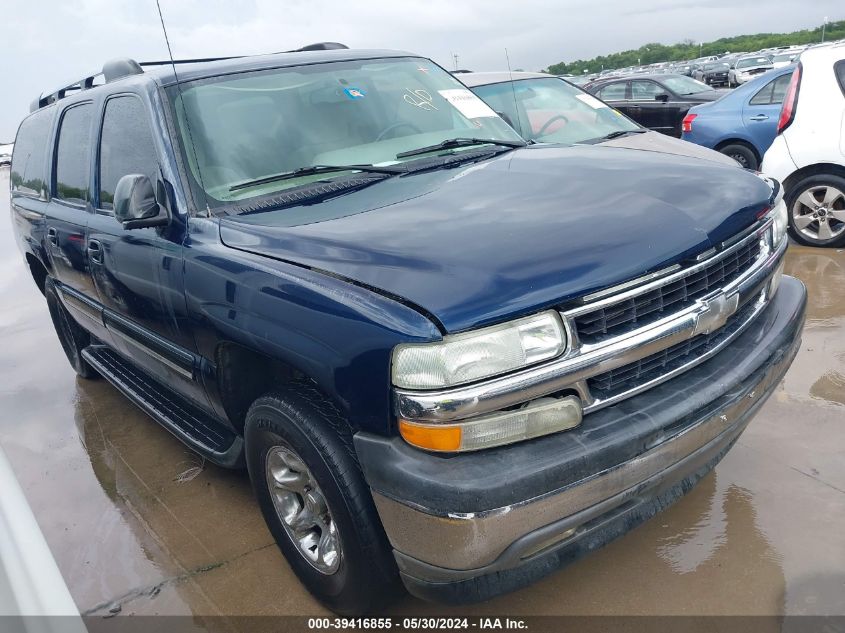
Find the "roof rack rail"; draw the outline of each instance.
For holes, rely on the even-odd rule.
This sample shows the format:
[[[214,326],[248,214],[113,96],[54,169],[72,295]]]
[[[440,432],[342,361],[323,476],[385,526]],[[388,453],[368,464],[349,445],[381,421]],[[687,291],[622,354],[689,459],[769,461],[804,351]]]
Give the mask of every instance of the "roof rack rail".
[[[168,60],[159,60],[140,62],[140,67],[149,66],[168,66],[172,64],[204,63],[218,61],[241,58],[243,56],[223,56],[222,57],[196,58]]]
[[[107,61],[104,65],[101,72],[93,74],[53,91],[39,96],[30,104],[30,112],[34,112],[39,109],[56,102],[75,92],[89,89],[95,86],[95,80],[99,77],[103,77],[103,83],[108,83],[132,75],[143,74],[143,66],[162,66],[176,64],[202,63],[240,58],[243,56],[224,56],[222,57],[198,58],[171,60],[158,60],[143,62],[138,62],[130,58],[119,58]],[[346,45],[336,42],[319,42],[286,52],[299,52],[325,50],[348,49]]]
[[[137,62],[129,58],[119,58],[105,62],[102,71],[88,76],[45,94],[40,95],[30,104],[30,112],[34,112],[39,109],[56,102],[76,92],[86,90],[95,87],[97,78],[102,78],[104,84],[126,76],[144,73],[142,69]]]
[[[320,42],[318,43],[310,44],[297,49],[284,52],[304,52],[308,51],[331,50],[348,49],[349,47],[344,44],[337,42]]]

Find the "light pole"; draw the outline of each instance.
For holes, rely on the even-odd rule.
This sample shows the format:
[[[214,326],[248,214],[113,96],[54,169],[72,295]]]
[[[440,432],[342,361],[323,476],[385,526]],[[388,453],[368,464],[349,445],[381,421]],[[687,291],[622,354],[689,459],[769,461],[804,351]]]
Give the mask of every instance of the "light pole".
[[[700,50],[699,57],[702,57],[703,42],[700,42]]]
[[[828,18],[829,17],[825,16],[823,22],[822,35],[821,40],[822,44],[824,42],[826,25],[828,22]]]

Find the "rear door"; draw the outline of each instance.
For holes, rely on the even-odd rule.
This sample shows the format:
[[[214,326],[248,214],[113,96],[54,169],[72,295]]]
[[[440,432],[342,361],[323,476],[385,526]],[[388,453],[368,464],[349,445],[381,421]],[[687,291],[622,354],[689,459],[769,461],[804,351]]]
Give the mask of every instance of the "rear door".
[[[634,106],[631,101],[630,94],[630,81],[619,81],[604,86],[596,92],[596,96],[621,112],[622,112],[642,125],[640,118],[641,114],[640,109]]]
[[[743,105],[742,118],[747,133],[762,156],[774,140],[777,130],[777,124],[783,100],[791,77],[791,73],[787,73],[768,82],[751,96]]]
[[[127,230],[115,219],[112,202],[118,181],[125,175],[140,174],[147,176],[155,187],[160,180],[160,152],[143,97],[135,94],[119,94],[108,98],[103,106],[98,146],[97,190],[94,197],[96,206],[89,223],[89,248],[96,254],[91,263],[91,276],[104,310],[104,320],[118,350],[167,386],[203,405],[207,402],[204,388],[196,379],[198,370],[193,335],[188,323],[184,290],[182,244],[185,234],[183,222],[177,218],[168,226]]]
[[[100,336],[104,334],[101,314],[89,269],[89,254],[86,239],[87,225],[91,210],[91,190],[92,138],[95,106],[90,101],[70,105],[61,112],[54,147],[52,166],[51,198],[47,208],[45,246],[63,302],[82,326]]]

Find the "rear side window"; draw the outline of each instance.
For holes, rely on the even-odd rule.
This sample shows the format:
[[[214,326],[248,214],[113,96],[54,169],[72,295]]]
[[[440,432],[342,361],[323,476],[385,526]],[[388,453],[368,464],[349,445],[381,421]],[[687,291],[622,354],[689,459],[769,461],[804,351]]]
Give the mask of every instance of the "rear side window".
[[[85,204],[89,199],[89,172],[91,141],[90,134],[93,111],[92,104],[83,104],[67,109],[63,115],[59,130],[59,138],[56,152],[55,185],[55,198],[75,204]]]
[[[626,82],[622,82],[609,85],[599,90],[597,94],[603,101],[624,100],[626,97]]]
[[[755,94],[750,101],[750,105],[774,105],[781,104],[784,98],[791,77],[791,73],[787,73],[769,82]]]
[[[112,209],[115,189],[121,177],[132,174],[144,174],[155,184],[158,173],[157,155],[146,112],[141,100],[133,96],[121,96],[109,99],[106,106],[102,127],[100,145],[99,206],[104,209]]]
[[[53,109],[40,111],[25,119],[18,131],[14,146],[11,173],[11,181],[12,195],[23,195],[37,197],[43,197],[46,188],[45,177],[46,157],[53,112]]]

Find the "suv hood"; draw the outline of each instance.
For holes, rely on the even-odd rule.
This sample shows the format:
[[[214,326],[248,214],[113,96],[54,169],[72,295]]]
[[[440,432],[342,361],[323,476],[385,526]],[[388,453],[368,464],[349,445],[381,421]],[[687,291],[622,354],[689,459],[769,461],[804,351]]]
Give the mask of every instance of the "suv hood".
[[[478,163],[388,179],[321,203],[220,219],[221,240],[228,246],[316,269],[374,289],[409,303],[431,316],[445,332],[456,332],[524,315],[682,261],[711,248],[752,224],[769,202],[771,187],[750,172],[700,159],[602,146],[535,146],[508,152]]]
[[[684,141],[652,130],[644,133],[628,135],[602,142],[604,146],[618,147],[690,157],[700,158],[736,168],[741,168],[735,160],[720,152],[689,142]],[[712,105],[715,101],[692,107],[690,112]]]

